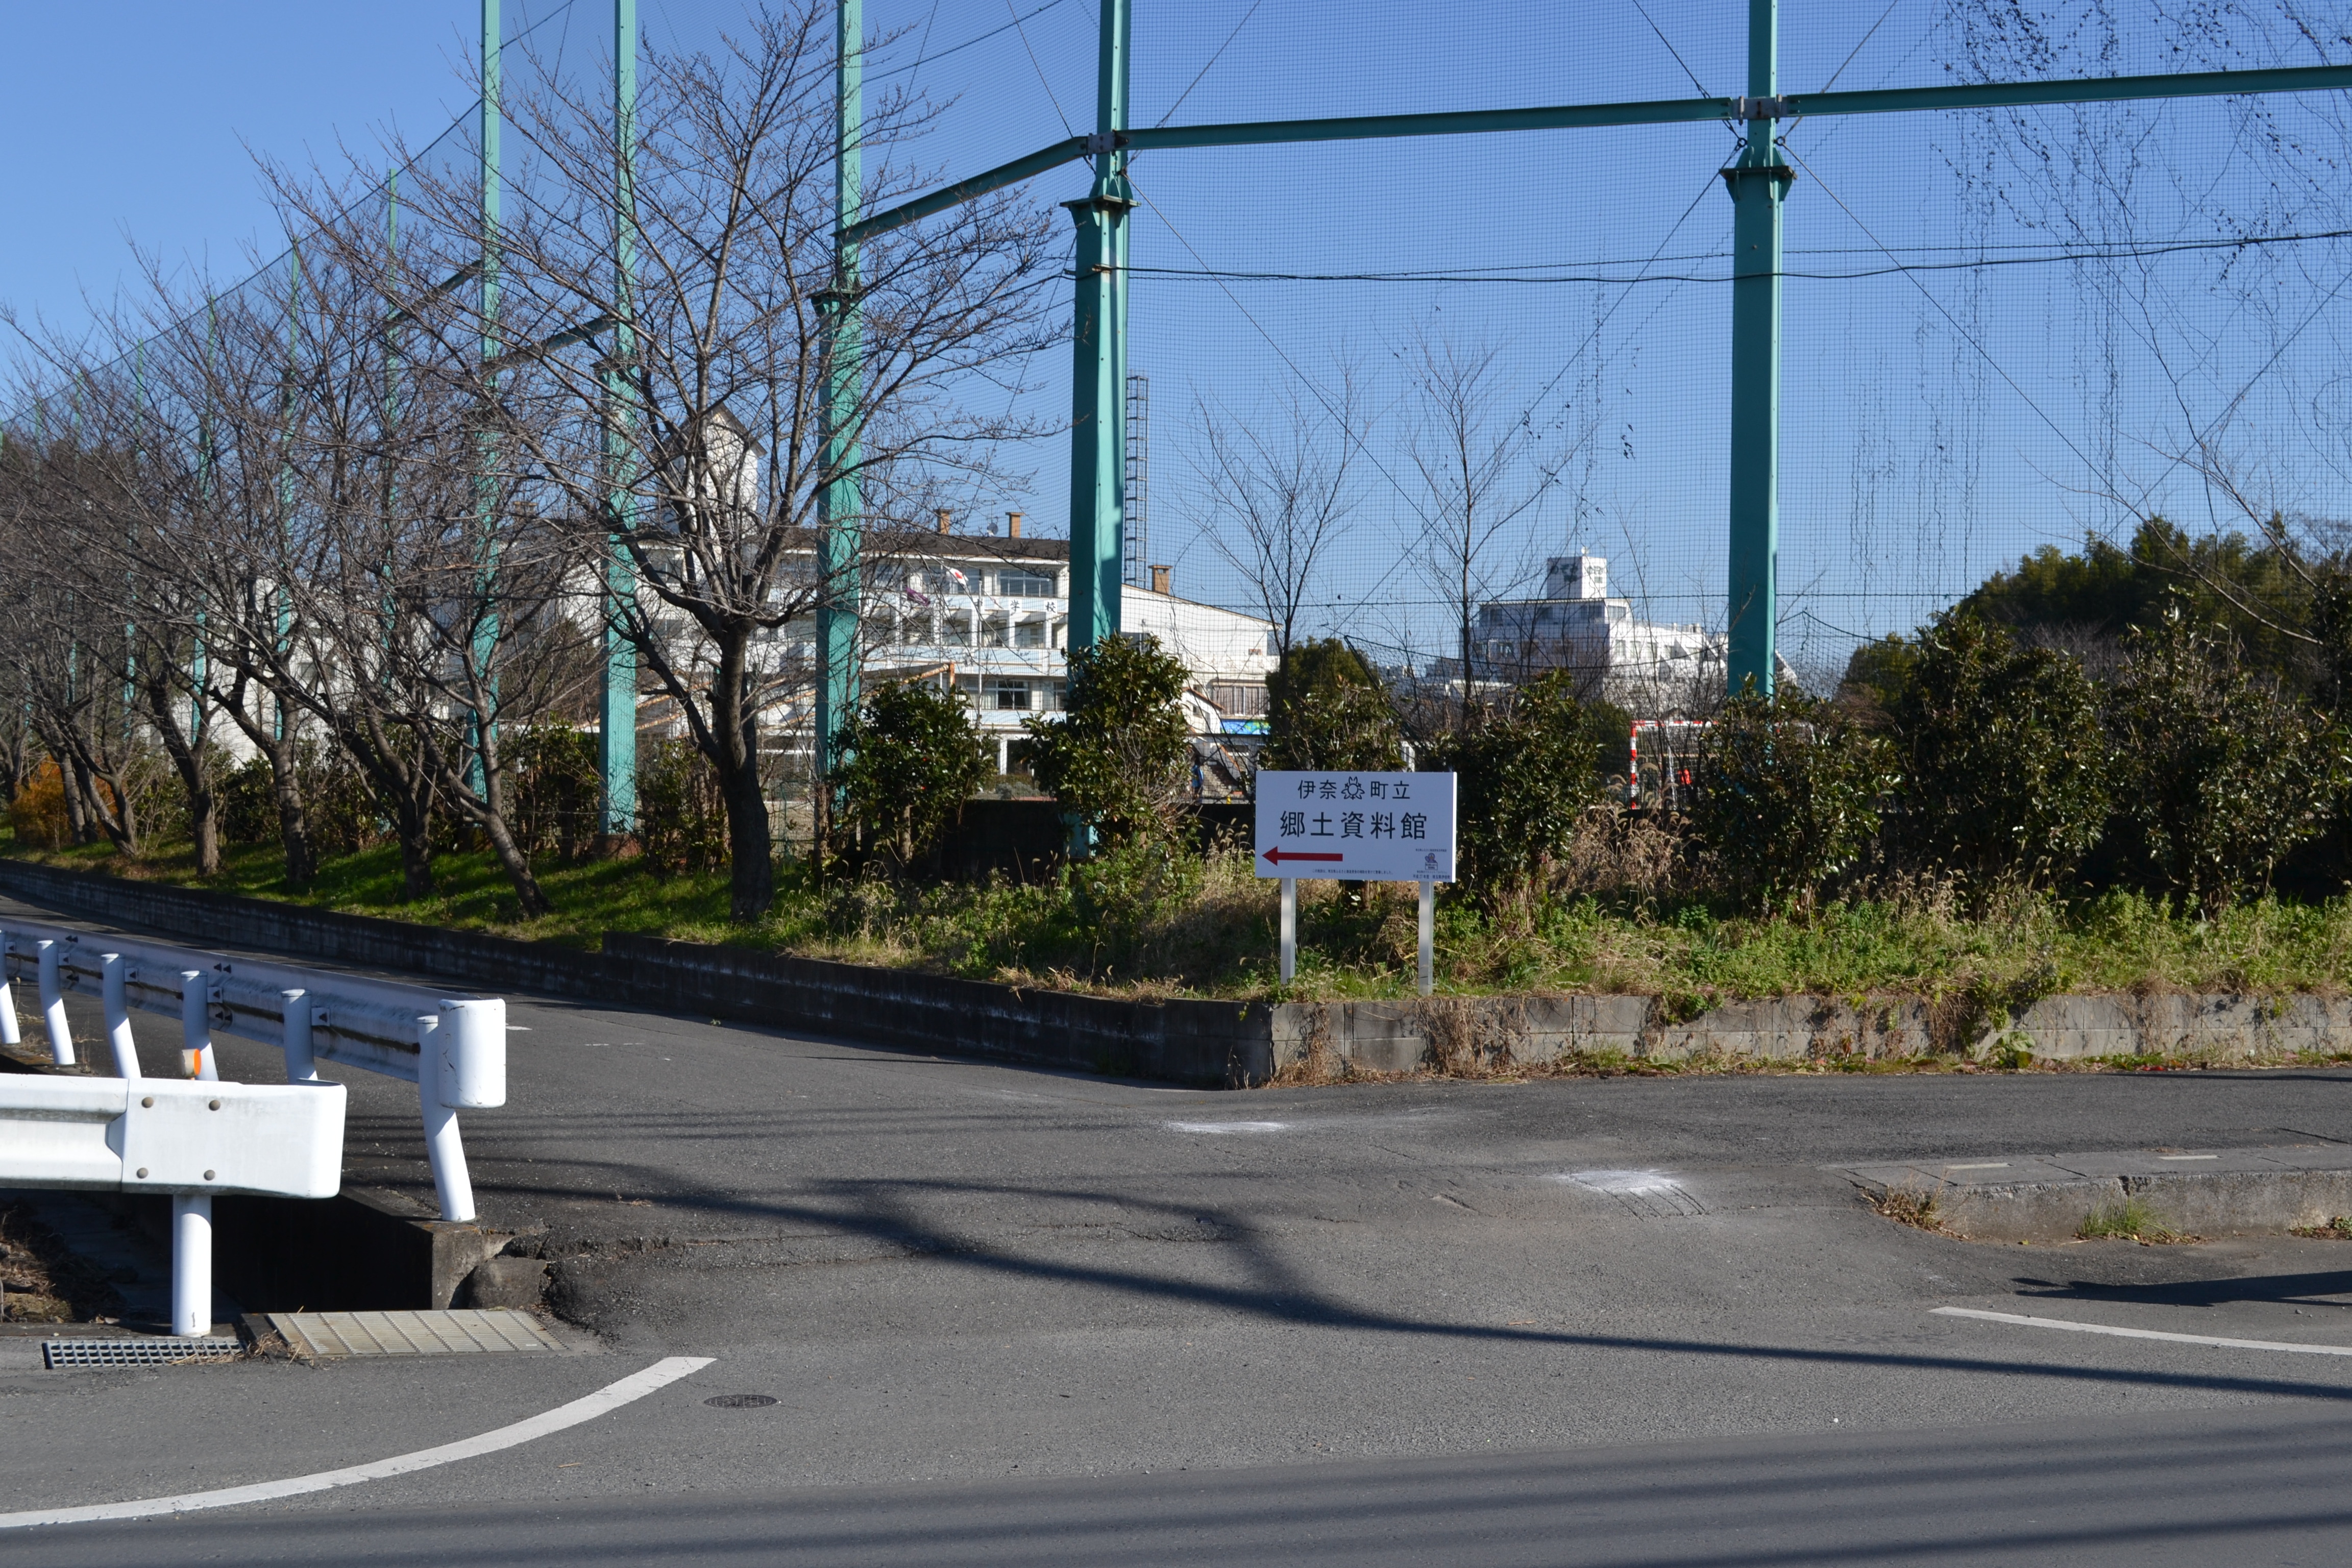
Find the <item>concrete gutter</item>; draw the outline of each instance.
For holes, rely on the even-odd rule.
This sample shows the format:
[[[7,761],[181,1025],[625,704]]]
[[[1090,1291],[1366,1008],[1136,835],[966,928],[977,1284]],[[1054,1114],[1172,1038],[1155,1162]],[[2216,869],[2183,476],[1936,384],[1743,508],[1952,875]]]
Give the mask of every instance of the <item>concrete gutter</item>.
[[[1304,1062],[1394,1073],[1452,1058],[1537,1065],[1591,1056],[1661,1064],[1979,1055],[2006,1048],[2055,1062],[2120,1055],[2258,1063],[2352,1050],[2352,998],[2310,994],[2113,994],[2043,996],[2017,1013],[1985,1016],[1915,998],[1790,997],[1727,1002],[1694,1016],[1678,1016],[1664,998],[1643,995],[1515,995],[1379,1002],[1296,1003],[1122,1000],[607,931],[598,952],[0,859],[0,892],[108,923],[355,966],[429,974],[447,984],[745,1021],[908,1048],[1026,1061],[1177,1082],[1245,1088]]]
[[[2168,1150],[2037,1155],[1988,1155],[1947,1162],[1860,1166],[1842,1172],[1874,1199],[1898,1192],[1933,1200],[1943,1230],[1966,1239],[1996,1242],[2052,1242],[2074,1239],[2086,1218],[2098,1210],[2137,1198],[2166,1229],[2200,1237],[2284,1233],[2352,1214],[2352,1145],[2316,1142],[2252,1149]]]

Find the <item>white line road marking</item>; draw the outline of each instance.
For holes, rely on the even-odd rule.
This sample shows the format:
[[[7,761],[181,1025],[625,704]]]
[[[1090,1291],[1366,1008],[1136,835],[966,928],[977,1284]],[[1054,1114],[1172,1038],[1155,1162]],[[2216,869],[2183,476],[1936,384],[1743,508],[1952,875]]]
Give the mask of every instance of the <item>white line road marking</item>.
[[[1217,1134],[1269,1132],[1286,1130],[1289,1124],[1280,1121],[1260,1121],[1214,1122],[1194,1121],[1171,1121],[1166,1124],[1171,1130],[1192,1133]]]
[[[2345,1346],[2265,1341],[2152,1331],[1977,1310],[1945,1307],[1931,1310],[1934,1314],[2101,1335],[2217,1347],[2336,1356],[2352,1356],[2352,1346]]]
[[[2157,1156],[2159,1160],[2176,1162],[2218,1160],[2219,1155],[2209,1153],[2203,1154],[2168,1154]]]
[[[1940,1168],[1947,1171],[1964,1171],[2005,1169],[2009,1168],[2009,1162],[1947,1164]]]
[[[1654,1170],[1590,1170],[1581,1172],[1555,1173],[1549,1179],[1580,1185],[1595,1191],[1612,1194],[1635,1194],[1680,1192],[1679,1184],[1664,1172]]]
[[[644,1397],[710,1364],[712,1357],[670,1357],[583,1397],[544,1413],[471,1438],[346,1468],[221,1489],[117,1503],[35,1510],[0,1515],[0,1529],[81,1522],[124,1521],[271,1500],[388,1478],[476,1458],[518,1446],[586,1422]]]

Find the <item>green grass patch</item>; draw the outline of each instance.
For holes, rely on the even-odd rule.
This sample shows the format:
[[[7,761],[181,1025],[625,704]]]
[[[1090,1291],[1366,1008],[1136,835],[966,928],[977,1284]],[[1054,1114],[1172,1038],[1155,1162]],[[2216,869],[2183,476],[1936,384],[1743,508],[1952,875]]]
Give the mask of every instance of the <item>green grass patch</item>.
[[[2174,1231],[2145,1198],[2132,1196],[2095,1208],[2079,1226],[2076,1236],[2084,1239],[2126,1239],[2149,1245],[2177,1244],[2194,1241],[2200,1238]]]
[[[1416,972],[1414,889],[1377,884],[1355,899],[1329,882],[1302,882],[1298,978],[1286,989],[1276,979],[1277,893],[1240,852],[1201,858],[1135,847],[1026,883],[818,886],[797,863],[780,863],[776,906],[758,923],[730,924],[725,873],[653,872],[636,858],[542,863],[536,868],[553,912],[524,921],[505,877],[486,851],[436,856],[432,897],[404,901],[396,853],[390,846],[329,861],[310,888],[289,889],[275,848],[237,846],[205,886],[329,909],[591,948],[613,930],[1108,994],[1323,1000],[1411,998]],[[1440,994],[1527,991],[1656,995],[1670,1020],[1692,1017],[1727,1000],[1801,994],[1922,1000],[1970,1040],[2043,995],[2060,992],[2216,991],[2268,995],[2341,992],[2352,956],[2352,899],[2302,905],[2265,899],[2203,920],[2133,893],[2020,899],[1993,915],[1972,919],[1934,895],[1853,900],[1805,914],[1743,914],[1704,901],[1544,898],[1496,912],[1446,895],[1436,913]],[[198,883],[185,846],[166,846],[132,862],[102,846],[46,854],[15,851],[0,829],[0,850],[54,865],[186,884]],[[1856,1055],[1803,1065],[1819,1071],[1916,1070],[1919,1065]],[[1993,1067],[2034,1065],[2023,1037],[2003,1034]],[[1594,1061],[1577,1070],[1658,1072],[1669,1064]],[[2103,1066],[2158,1068],[2182,1064],[2154,1058]]]

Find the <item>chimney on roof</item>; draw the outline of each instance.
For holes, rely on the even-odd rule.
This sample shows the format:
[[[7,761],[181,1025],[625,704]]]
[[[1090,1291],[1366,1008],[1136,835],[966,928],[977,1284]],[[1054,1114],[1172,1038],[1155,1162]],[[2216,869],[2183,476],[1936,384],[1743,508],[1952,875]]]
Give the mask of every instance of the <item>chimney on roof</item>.
[[[1009,511],[1007,515],[1008,538],[1018,539],[1022,537],[1022,528],[1024,513],[1017,511]]]
[[[936,512],[938,533],[944,535],[950,533],[952,514],[950,509],[938,509]]]
[[[1166,564],[1153,564],[1150,567],[1151,592],[1165,595],[1171,594],[1171,567]]]

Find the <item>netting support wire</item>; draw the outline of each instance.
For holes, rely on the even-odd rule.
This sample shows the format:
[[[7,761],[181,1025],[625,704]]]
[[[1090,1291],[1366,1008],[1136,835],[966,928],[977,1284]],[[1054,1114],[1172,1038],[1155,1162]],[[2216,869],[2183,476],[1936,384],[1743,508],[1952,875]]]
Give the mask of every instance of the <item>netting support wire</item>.
[[[830,286],[817,297],[825,380],[820,476],[818,652],[819,658],[813,758],[812,800],[830,799],[823,783],[842,759],[835,755],[834,736],[856,711],[859,700],[859,555],[862,501],[856,429],[863,385],[858,247],[845,236],[862,207],[862,0],[836,0],[836,235],[835,270]],[[813,830],[822,833],[826,813],[820,807]]]
[[[627,541],[635,529],[637,466],[634,460],[637,415],[635,407],[636,344],[634,311],[638,243],[635,194],[637,35],[636,0],[614,0],[614,343],[603,367],[607,498],[609,518],[604,625],[604,668],[599,708],[600,827],[608,838],[626,837],[636,830],[636,659],[625,630],[636,589]]]
[[[1751,680],[1759,695],[1770,695],[1776,669],[1779,412],[1782,324],[1783,201],[1794,175],[1776,146],[1777,119],[1748,118],[1744,149],[1723,174],[1735,204],[1728,518],[1728,679],[1735,693]],[[1777,0],[1749,0],[1748,98],[1769,105],[1777,101]]]

